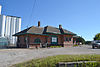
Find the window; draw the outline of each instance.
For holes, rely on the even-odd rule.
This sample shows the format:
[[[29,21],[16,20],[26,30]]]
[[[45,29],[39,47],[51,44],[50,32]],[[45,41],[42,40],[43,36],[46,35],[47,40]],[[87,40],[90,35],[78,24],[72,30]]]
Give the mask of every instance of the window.
[[[57,37],[52,37],[52,42],[57,42]]]
[[[69,41],[71,41],[71,37],[70,36]]]
[[[24,42],[28,41],[27,40],[26,36],[25,38],[24,36]]]
[[[71,37],[66,37],[66,41],[71,41]]]
[[[66,37],[66,41],[69,41],[68,37]]]
[[[18,42],[20,43],[20,38],[18,38]]]
[[[34,43],[41,43],[41,40],[38,38],[34,40]]]

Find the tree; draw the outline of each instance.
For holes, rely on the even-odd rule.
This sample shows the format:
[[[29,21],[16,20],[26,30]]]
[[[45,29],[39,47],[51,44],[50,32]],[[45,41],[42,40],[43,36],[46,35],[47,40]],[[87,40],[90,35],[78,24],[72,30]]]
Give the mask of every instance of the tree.
[[[85,44],[85,42],[84,38],[80,37],[79,36],[76,40],[77,43],[80,42],[83,44]]]
[[[99,33],[95,35],[94,40],[100,40],[100,33]]]

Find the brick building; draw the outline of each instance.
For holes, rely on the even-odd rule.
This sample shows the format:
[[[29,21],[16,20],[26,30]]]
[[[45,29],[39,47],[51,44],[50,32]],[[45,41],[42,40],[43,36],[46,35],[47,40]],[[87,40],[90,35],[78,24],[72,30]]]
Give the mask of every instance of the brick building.
[[[59,28],[54,27],[50,26],[40,27],[40,20],[38,23],[38,26],[32,26],[20,32],[15,34],[16,35],[13,35],[18,37],[17,40],[18,38],[17,43],[17,47],[25,47],[23,48],[28,47],[26,48],[33,47],[39,47],[48,46],[46,47],[51,46],[60,46],[58,45],[62,46],[67,47],[65,46],[73,45],[74,44],[73,37],[73,36],[77,35],[65,29],[64,30],[60,24],[59,27]]]

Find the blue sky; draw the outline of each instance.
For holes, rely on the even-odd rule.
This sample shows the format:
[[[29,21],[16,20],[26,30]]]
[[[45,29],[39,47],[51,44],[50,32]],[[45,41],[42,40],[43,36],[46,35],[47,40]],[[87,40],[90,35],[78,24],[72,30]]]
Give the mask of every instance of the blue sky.
[[[1,4],[3,8],[2,9],[2,14],[8,15],[17,16],[22,18],[22,30],[28,27],[33,25],[37,26],[37,23],[39,19],[41,22],[41,26],[45,26],[48,25],[58,27],[60,23],[62,26],[62,27],[75,33],[78,35],[82,36],[86,40],[93,40],[94,35],[100,32],[100,0],[36,0],[36,1],[34,9],[32,10],[33,5],[35,1],[35,0],[0,0],[0,4]]]

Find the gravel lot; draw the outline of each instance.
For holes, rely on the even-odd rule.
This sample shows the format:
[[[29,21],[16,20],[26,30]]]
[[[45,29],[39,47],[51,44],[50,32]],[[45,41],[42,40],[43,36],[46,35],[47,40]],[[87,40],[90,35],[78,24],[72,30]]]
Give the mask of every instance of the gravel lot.
[[[57,55],[66,54],[100,54],[100,49],[92,49],[91,46],[82,46],[78,47],[74,47],[62,48],[50,48],[46,49],[48,48],[38,49],[0,49],[0,67],[8,67],[12,65],[13,64],[19,63],[22,62],[27,61],[31,59],[41,58],[44,57]]]

